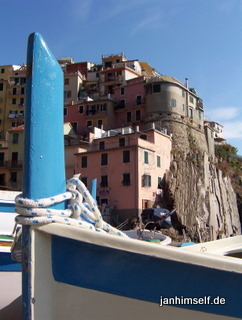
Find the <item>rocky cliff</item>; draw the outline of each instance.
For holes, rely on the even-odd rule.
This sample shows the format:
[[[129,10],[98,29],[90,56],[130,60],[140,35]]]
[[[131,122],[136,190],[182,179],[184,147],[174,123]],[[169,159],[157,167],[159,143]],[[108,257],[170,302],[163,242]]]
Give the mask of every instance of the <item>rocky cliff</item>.
[[[167,171],[164,188],[164,199],[168,208],[171,209],[176,208],[176,214],[173,218],[176,229],[184,229],[191,240],[200,242],[212,240],[230,236],[241,232],[241,228],[236,196],[229,177],[216,167],[214,157],[209,157],[207,147],[205,135],[201,130],[195,130],[189,125],[170,122],[163,122],[173,135],[173,148],[172,152],[173,158],[169,173]]]

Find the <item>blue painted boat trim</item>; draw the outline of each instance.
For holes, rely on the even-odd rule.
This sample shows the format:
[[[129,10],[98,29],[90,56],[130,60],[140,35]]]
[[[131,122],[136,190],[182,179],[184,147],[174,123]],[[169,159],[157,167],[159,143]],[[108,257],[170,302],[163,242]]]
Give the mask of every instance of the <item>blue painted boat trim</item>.
[[[52,268],[54,279],[59,282],[122,296],[159,304],[160,296],[167,297],[193,297],[197,298],[207,296],[214,298],[218,296],[226,299],[226,304],[222,305],[179,305],[179,307],[210,313],[218,314],[228,316],[242,318],[242,309],[241,307],[242,295],[241,289],[242,285],[242,279],[241,274],[213,269],[159,258],[115,249],[91,244],[57,236],[52,236]]]
[[[22,269],[22,268],[21,264],[16,262],[12,260],[10,252],[0,252],[0,272],[3,271],[21,271]]]
[[[10,203],[9,201],[9,203],[5,203],[1,202],[0,205],[0,212],[4,212],[15,213],[15,204],[14,202]]]

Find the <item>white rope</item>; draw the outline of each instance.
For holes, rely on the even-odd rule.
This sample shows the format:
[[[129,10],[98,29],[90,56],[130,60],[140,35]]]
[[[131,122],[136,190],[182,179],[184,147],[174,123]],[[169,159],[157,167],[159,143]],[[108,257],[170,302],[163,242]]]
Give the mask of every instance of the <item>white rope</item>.
[[[35,201],[31,199],[23,198],[22,195],[18,195],[15,200],[16,205],[15,210],[19,215],[16,218],[16,222],[23,225],[31,225],[55,223],[61,223],[69,225],[76,226],[94,231],[105,232],[123,237],[127,237],[127,235],[103,221],[102,216],[99,210],[95,198],[94,200],[86,187],[79,179],[79,175],[76,175],[67,182],[67,192],[48,198],[40,199]],[[68,200],[67,209],[64,210],[52,209],[51,206]]]

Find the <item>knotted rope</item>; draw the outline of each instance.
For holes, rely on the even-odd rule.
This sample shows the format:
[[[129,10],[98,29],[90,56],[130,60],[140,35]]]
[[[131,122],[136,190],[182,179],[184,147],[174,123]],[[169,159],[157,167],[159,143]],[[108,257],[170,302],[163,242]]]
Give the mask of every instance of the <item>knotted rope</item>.
[[[104,232],[124,237],[127,237],[127,235],[103,221],[102,216],[98,208],[96,201],[92,197],[90,193],[82,181],[79,180],[79,175],[76,175],[67,182],[67,192],[48,198],[40,199],[35,201],[30,199],[24,198],[20,195],[16,197],[15,202],[16,204],[15,211],[19,214],[16,218],[16,222],[23,225],[33,225],[54,223],[56,222],[88,229],[95,231]],[[63,210],[53,209],[50,207],[64,201],[68,201],[67,209]]]

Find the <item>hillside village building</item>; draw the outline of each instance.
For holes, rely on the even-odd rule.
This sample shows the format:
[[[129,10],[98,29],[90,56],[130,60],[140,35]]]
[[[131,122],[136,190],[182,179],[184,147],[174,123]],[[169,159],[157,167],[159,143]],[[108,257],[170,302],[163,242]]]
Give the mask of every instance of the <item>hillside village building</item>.
[[[95,133],[90,135],[90,141],[86,151],[79,152],[76,156],[76,160],[75,173],[81,173],[81,180],[90,188],[92,179],[97,179],[97,200],[101,207],[103,204],[111,206],[113,214],[118,215],[119,220],[123,220],[141,213],[142,209],[152,207],[156,199],[157,189],[162,188],[162,181],[165,173],[169,168],[170,164],[171,144],[171,137],[167,135],[164,131],[153,124],[151,124],[142,130],[137,126],[135,130],[129,127],[121,128],[107,131],[99,130],[95,130]]]
[[[81,173],[81,179],[90,187],[91,179],[98,178],[98,184],[97,196],[99,204],[107,204],[114,209],[121,219],[140,212],[144,208],[153,206],[156,196],[157,188],[160,186],[165,173],[169,168],[172,137],[169,123],[180,122],[204,134],[204,116],[203,103],[195,89],[189,88],[187,80],[183,83],[172,77],[160,75],[148,63],[137,60],[128,60],[122,53],[102,57],[101,63],[81,62],[76,63],[70,58],[65,58],[58,60],[64,73],[63,89],[64,93],[64,104],[63,109],[65,126],[66,174],[68,179],[75,173]],[[22,165],[23,131],[26,77],[26,66],[0,66],[0,186],[16,190],[21,189],[22,177]],[[206,132],[211,155],[214,151],[214,138],[208,126]]]

